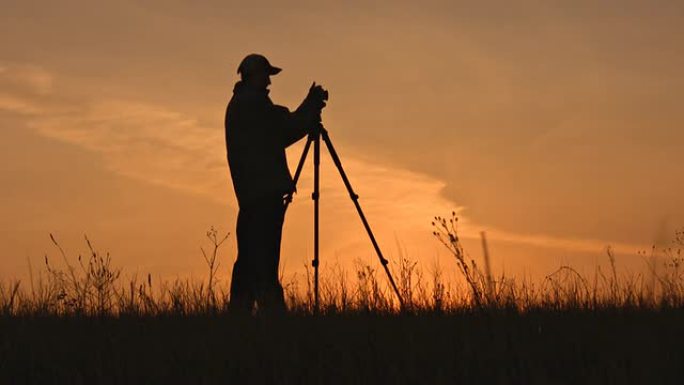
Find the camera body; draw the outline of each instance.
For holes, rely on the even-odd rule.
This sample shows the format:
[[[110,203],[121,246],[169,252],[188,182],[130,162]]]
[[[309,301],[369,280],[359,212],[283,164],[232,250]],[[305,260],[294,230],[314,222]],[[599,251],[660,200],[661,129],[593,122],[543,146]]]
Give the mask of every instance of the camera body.
[[[320,85],[318,85],[314,82],[310,88],[308,97],[307,97],[314,107],[316,109],[320,112],[325,107],[327,102],[329,98],[329,92]]]
[[[320,86],[321,90],[321,94],[320,96],[323,101],[327,102],[329,97],[329,94],[327,90],[321,87]]]

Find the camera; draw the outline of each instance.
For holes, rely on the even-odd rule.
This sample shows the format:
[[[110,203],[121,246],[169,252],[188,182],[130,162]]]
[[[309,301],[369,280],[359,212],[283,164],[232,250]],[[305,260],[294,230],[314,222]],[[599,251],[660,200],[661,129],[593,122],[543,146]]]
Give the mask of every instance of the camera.
[[[320,85],[318,85],[314,82],[310,88],[308,98],[318,111],[322,110],[326,105],[327,100],[328,102],[329,95],[328,91]]]

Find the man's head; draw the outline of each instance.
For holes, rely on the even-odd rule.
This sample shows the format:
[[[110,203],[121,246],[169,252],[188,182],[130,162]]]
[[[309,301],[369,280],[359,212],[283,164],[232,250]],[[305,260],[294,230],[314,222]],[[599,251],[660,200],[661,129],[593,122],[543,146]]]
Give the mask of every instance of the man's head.
[[[243,82],[257,88],[266,88],[271,84],[270,80],[270,76],[281,72],[280,68],[272,66],[264,56],[259,54],[250,54],[245,57],[240,64],[237,71],[241,76]]]

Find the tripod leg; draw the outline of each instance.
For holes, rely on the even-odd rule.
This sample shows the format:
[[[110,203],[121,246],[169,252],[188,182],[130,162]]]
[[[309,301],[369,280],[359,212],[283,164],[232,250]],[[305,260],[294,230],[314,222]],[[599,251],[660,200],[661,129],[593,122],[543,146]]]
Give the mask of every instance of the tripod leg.
[[[390,283],[399,301],[401,307],[403,310],[404,303],[400,293],[388,267],[388,260],[385,259],[366,218],[358,201],[359,196],[354,192],[350,182],[342,166],[340,158],[334,148],[327,132],[328,131],[322,128],[321,134],[334,163],[338,170],[349,194],[356,208],[360,218],[368,234],[377,255],[386,273]]]
[[[314,267],[314,284],[315,306],[314,311],[318,314],[319,306],[319,208],[320,186],[320,134],[316,134],[313,140],[314,144],[314,191],[312,194],[312,198],[314,201],[314,258],[311,265]]]
[[[313,140],[311,136],[309,136],[306,143],[303,151],[297,166],[293,180],[294,185],[296,191],[296,186],[301,175],[311,144]],[[292,201],[294,193],[290,193],[287,197],[285,201],[285,210]]]

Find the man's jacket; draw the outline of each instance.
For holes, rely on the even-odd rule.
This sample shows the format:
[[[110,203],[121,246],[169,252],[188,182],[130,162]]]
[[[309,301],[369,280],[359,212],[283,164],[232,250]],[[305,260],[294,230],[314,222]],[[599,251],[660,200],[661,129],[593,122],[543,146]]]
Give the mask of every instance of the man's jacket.
[[[292,113],[285,107],[273,104],[268,95],[268,89],[257,90],[247,87],[241,82],[237,82],[234,88],[233,95],[227,107],[225,120],[227,155],[234,188],[240,207],[252,204],[259,204],[260,200],[283,196],[294,191],[295,187],[287,164],[285,148],[307,135],[308,130],[314,123],[315,116],[305,104]]]

